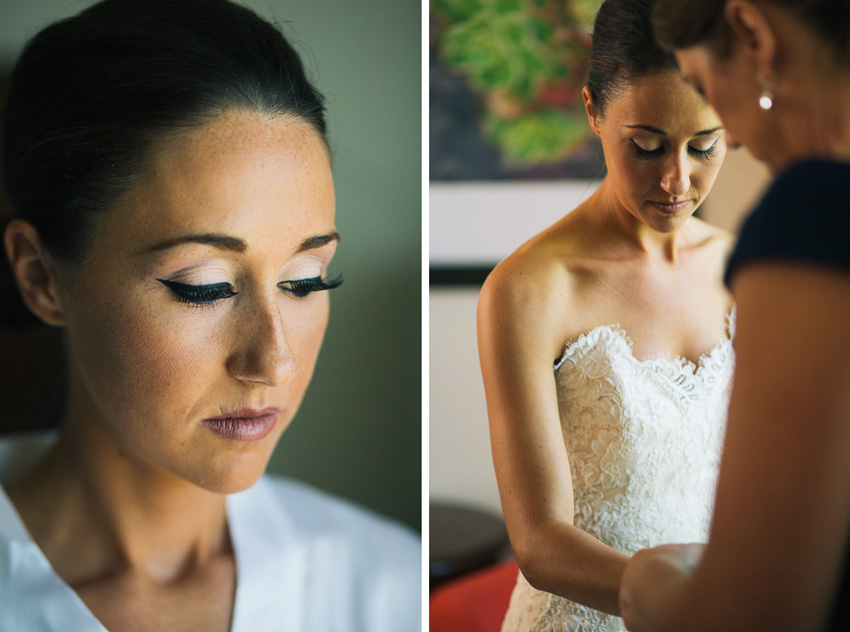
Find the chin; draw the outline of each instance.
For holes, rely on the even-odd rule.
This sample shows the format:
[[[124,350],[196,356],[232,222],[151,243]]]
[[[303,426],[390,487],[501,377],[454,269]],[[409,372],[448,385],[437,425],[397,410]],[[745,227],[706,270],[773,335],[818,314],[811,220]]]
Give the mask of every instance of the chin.
[[[205,443],[203,451],[206,456],[186,466],[181,477],[202,488],[218,494],[229,494],[241,492],[253,486],[264,474],[276,446],[292,419],[278,419],[278,426],[267,436],[257,441],[234,441],[209,435],[210,443]]]
[[[264,475],[269,458],[260,459],[255,455],[242,455],[238,457],[225,457],[213,462],[203,472],[198,472],[195,476],[185,477],[188,481],[208,491],[219,494],[231,494],[243,491],[254,485]]]
[[[690,214],[683,216],[677,216],[654,218],[646,223],[651,229],[659,233],[666,234],[672,233],[682,228],[691,216]]]

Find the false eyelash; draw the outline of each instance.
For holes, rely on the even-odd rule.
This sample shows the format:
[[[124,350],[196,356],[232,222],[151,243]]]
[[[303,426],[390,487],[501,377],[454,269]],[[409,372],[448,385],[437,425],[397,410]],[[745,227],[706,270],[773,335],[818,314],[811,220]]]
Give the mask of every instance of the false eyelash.
[[[157,279],[173,293],[177,301],[194,305],[205,305],[213,303],[218,300],[227,299],[237,295],[231,284],[226,282],[204,285],[192,285],[169,280]]]
[[[692,154],[701,159],[705,160],[709,160],[713,158],[717,155],[717,141],[712,146],[705,150],[701,150],[690,148]]]
[[[646,150],[640,147],[633,141],[632,142],[635,147],[635,153],[637,158],[643,160],[653,160],[660,157],[664,151],[664,146],[660,147],[654,150]]]
[[[637,145],[634,141],[631,141],[634,146],[637,158],[643,160],[653,160],[660,157],[664,151],[664,146],[660,147],[654,150],[646,150]],[[717,152],[717,143],[715,142],[712,146],[705,150],[700,150],[689,146],[688,150],[691,155],[702,160],[710,160],[716,156]]]
[[[344,280],[339,276],[332,280],[326,281],[320,277],[317,277],[280,282],[278,286],[292,295],[297,298],[303,298],[314,292],[330,290],[340,286]]]

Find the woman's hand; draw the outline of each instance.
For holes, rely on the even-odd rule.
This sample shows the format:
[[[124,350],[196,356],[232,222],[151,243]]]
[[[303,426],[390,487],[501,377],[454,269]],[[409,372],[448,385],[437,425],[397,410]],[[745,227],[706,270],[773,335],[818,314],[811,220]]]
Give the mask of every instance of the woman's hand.
[[[640,551],[630,558],[621,580],[619,595],[620,614],[628,630],[639,632],[644,629],[641,605],[645,602],[646,595],[656,591],[661,592],[666,591],[690,575],[698,564],[705,547],[703,544],[673,544]]]

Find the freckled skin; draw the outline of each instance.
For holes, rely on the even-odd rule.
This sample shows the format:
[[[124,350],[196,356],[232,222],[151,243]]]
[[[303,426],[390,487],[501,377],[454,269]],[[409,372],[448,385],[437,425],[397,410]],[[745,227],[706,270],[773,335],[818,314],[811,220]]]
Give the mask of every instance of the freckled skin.
[[[722,163],[726,148],[723,131],[694,139],[694,132],[714,129],[722,125],[712,109],[671,70],[659,73],[634,79],[623,88],[622,92],[609,102],[602,117],[590,117],[592,126],[602,142],[611,186],[622,209],[654,231],[668,233],[682,227],[710,190]],[[671,218],[646,205],[648,200],[666,202],[689,200],[695,201],[687,212]],[[654,160],[641,160],[636,157],[636,143],[645,149],[654,149],[662,145],[662,139],[666,148],[663,156]],[[716,140],[716,155],[711,161],[700,160],[688,154],[688,147],[707,149]],[[669,132],[664,139],[643,130],[628,129],[624,126],[641,124],[654,126]]]
[[[329,152],[320,136],[302,121],[227,110],[201,126],[162,140],[153,152],[147,173],[94,225],[89,256],[73,272],[39,255],[37,233],[22,221],[7,229],[7,243],[31,308],[47,322],[63,327],[69,351],[70,401],[58,443],[45,457],[6,489],[25,524],[53,568],[109,630],[230,629],[236,580],[235,561],[228,529],[224,494],[247,489],[260,477],[279,438],[296,413],[311,378],[328,319],[328,292],[314,291],[299,299],[288,282],[325,277],[336,247],[334,192]],[[279,409],[278,421],[268,435],[256,441],[236,441],[212,431],[202,420],[242,410]],[[184,301],[159,279],[195,286],[226,284],[236,294],[204,305]],[[186,236],[221,235],[242,244],[235,250],[194,242],[156,248]],[[41,269],[47,281],[35,284],[22,270]],[[326,241],[304,241],[325,235]]]
[[[260,476],[279,437],[297,410],[311,376],[328,318],[328,297],[326,291],[296,299],[276,286],[282,281],[323,275],[334,249],[333,243],[317,252],[295,254],[302,239],[334,231],[334,200],[329,157],[319,135],[298,121],[235,113],[165,143],[153,163],[151,172],[97,227],[94,252],[74,282],[63,293],[72,362],[72,393],[68,424],[84,427],[86,433],[103,433],[119,446],[127,459],[137,460],[215,492],[231,492],[246,488]],[[255,442],[226,441],[198,422],[203,419],[246,408],[263,409],[271,406],[281,410],[279,422],[268,438]],[[238,295],[211,305],[195,306],[176,301],[172,292],[158,281],[181,269],[195,266],[183,282],[197,284],[231,281]],[[239,237],[249,245],[245,253],[223,252],[209,245],[183,244],[162,252],[139,255],[145,248],[178,235],[212,233]]]

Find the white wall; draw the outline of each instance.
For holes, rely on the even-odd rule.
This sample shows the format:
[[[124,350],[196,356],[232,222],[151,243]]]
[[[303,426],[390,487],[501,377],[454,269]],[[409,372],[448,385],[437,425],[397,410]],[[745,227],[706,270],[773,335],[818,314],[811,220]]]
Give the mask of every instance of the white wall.
[[[432,499],[455,501],[502,514],[492,464],[483,386],[480,376],[476,341],[475,314],[478,292],[478,287],[466,287],[459,289],[431,290],[429,304],[430,316],[430,494]]]

